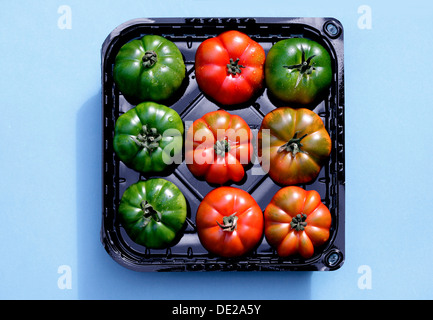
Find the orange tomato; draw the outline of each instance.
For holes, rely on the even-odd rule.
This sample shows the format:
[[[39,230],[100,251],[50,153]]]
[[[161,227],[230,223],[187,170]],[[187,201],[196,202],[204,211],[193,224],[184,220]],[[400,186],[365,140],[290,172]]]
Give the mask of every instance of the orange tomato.
[[[332,220],[329,209],[322,203],[319,193],[314,190],[307,191],[297,186],[288,186],[279,190],[272,199],[270,203],[266,208],[264,214],[264,233],[267,241],[271,246],[275,247],[279,256],[284,257],[294,255],[298,253],[304,258],[309,258],[313,256],[315,247],[322,245],[329,239],[330,231]]]
[[[292,185],[311,182],[318,176],[322,167],[327,161],[331,151],[332,147],[331,139],[327,131],[321,118],[314,112],[305,108],[295,109],[287,107],[280,107],[272,111],[265,116],[258,134],[258,154],[261,159],[261,164],[263,168],[276,183],[283,185]]]

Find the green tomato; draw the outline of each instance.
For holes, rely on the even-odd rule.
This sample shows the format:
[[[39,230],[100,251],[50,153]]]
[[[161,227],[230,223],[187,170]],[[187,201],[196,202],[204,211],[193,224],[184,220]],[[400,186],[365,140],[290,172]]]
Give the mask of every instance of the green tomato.
[[[183,138],[184,128],[183,123],[178,113],[174,110],[163,105],[153,102],[143,102],[119,116],[115,124],[113,143],[113,147],[115,152],[121,161],[131,168],[142,173],[155,172],[162,172],[170,165],[174,163],[180,163],[182,159]]]
[[[267,56],[265,66],[265,77],[267,86],[270,93],[283,102],[304,105],[311,104],[317,102],[330,87],[332,80],[332,67],[330,54],[323,46],[316,42],[305,38],[288,38],[280,41],[273,45]]]
[[[145,35],[144,37],[130,41],[121,47],[116,57],[113,72],[113,78],[121,93],[127,97],[135,99],[140,102],[145,101],[161,101],[170,98],[180,87],[185,77],[186,70],[182,54],[176,45],[172,42],[158,35]]]
[[[184,196],[175,184],[167,180],[159,178],[155,178],[144,181],[140,181],[131,185],[127,188],[122,196],[119,206],[118,211],[122,225],[131,240],[138,244],[154,249],[159,249],[169,247],[178,236],[185,222],[187,213],[187,208],[186,201]]]

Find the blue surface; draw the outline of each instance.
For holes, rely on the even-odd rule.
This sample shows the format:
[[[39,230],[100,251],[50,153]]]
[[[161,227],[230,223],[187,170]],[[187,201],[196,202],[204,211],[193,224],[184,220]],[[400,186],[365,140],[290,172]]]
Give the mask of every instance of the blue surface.
[[[169,1],[77,1],[4,1],[0,13],[0,90],[1,94],[0,141],[0,299],[336,299],[433,299],[433,279],[429,270],[433,260],[432,240],[433,200],[431,189],[433,150],[431,146],[433,109],[431,100],[433,85],[431,80],[433,44],[431,40],[433,2],[424,1],[377,3],[351,0],[327,2],[316,0],[291,2],[286,0],[262,2],[257,0],[239,1],[211,0]],[[346,261],[342,268],[333,272],[219,273],[138,273],[121,267],[108,256],[99,240],[101,216],[101,150],[100,48],[107,35],[119,24],[137,17],[193,17],[197,16],[294,17],[336,17],[345,27],[346,168]],[[64,11],[58,9],[63,5],[71,9],[72,28],[61,29]],[[371,29],[363,29],[364,4],[371,9]]]

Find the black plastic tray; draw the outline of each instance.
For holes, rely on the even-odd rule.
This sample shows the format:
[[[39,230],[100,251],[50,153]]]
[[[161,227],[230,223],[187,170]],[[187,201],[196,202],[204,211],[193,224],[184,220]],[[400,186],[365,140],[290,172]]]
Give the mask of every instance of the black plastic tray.
[[[293,270],[334,270],[340,268],[345,258],[345,237],[344,108],[343,28],[339,21],[332,18],[164,18],[146,19],[142,18],[129,21],[119,26],[109,34],[102,47],[103,168],[103,204],[101,234],[101,242],[110,256],[122,266],[137,271],[236,271]],[[150,34],[162,35],[176,44],[183,54],[187,70],[187,76],[179,94],[166,104],[177,111],[185,122],[196,120],[206,113],[220,108],[200,91],[195,79],[194,60],[196,49],[201,42],[228,30],[239,30],[261,44],[267,54],[273,44],[282,39],[292,37],[305,37],[321,43],[330,53],[333,64],[333,83],[326,98],[313,109],[323,120],[333,142],[333,147],[329,161],[322,169],[317,179],[312,183],[300,186],[307,190],[313,189],[319,192],[323,202],[330,210],[333,219],[329,241],[321,247],[316,249],[313,257],[306,259],[297,256],[280,259],[264,238],[256,250],[242,258],[222,258],[209,254],[200,244],[195,227],[195,214],[202,198],[215,187],[206,182],[198,180],[191,174],[183,162],[173,170],[158,176],[174,182],[184,194],[188,204],[188,216],[183,235],[179,242],[170,248],[162,250],[150,250],[131,241],[118,221],[117,210],[120,199],[126,188],[133,183],[157,176],[145,176],[128,168],[118,159],[113,150],[112,143],[115,122],[118,116],[135,106],[123,97],[114,84],[112,71],[115,57],[121,46],[131,40]],[[239,183],[232,185],[249,192],[264,211],[273,196],[282,186],[277,185],[266,175],[253,174],[253,170],[260,170],[260,164],[255,164],[247,170],[246,178]],[[254,102],[235,108],[222,108],[231,113],[240,115],[256,134],[265,115],[282,104],[269,98],[265,89]]]

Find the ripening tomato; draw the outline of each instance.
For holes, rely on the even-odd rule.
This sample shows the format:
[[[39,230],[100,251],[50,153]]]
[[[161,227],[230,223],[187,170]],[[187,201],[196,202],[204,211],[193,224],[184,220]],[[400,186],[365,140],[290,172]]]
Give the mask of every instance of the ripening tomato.
[[[224,105],[233,105],[243,103],[249,100],[263,87],[264,81],[264,65],[266,56],[264,50],[260,45],[245,34],[234,30],[223,32],[216,37],[210,38],[202,42],[196,51],[195,62],[195,73],[197,82],[201,90],[216,101]]]
[[[247,253],[256,247],[262,238],[264,221],[262,211],[260,207],[252,196],[244,190],[233,187],[221,187],[214,189],[205,196],[200,205],[197,211],[196,218],[196,223],[199,239],[203,246],[211,253],[224,257],[238,257]]]
[[[308,109],[304,108],[295,109],[287,107],[280,107],[272,111],[265,116],[258,134],[258,154],[261,159],[261,165],[265,172],[269,172],[269,176],[277,183],[283,185],[292,185],[311,182],[317,177],[330,154],[332,146],[331,139],[327,131],[321,118],[314,112]]]
[[[294,255],[298,253],[305,258],[310,258],[314,253],[314,248],[324,244],[329,238],[332,219],[329,209],[322,203],[319,193],[314,190],[307,191],[297,186],[289,186],[281,189],[275,194],[270,203],[266,208],[264,213],[265,227],[265,236],[267,241],[271,246],[275,247],[279,256],[284,257]]]
[[[245,174],[245,166],[249,164],[253,153],[252,136],[252,132],[248,125],[242,118],[237,115],[233,115],[223,110],[217,110],[206,114],[201,118],[196,120],[189,129],[186,138],[185,155],[187,166],[193,175],[200,178],[202,177],[209,183],[221,185],[229,181],[240,182]]]

